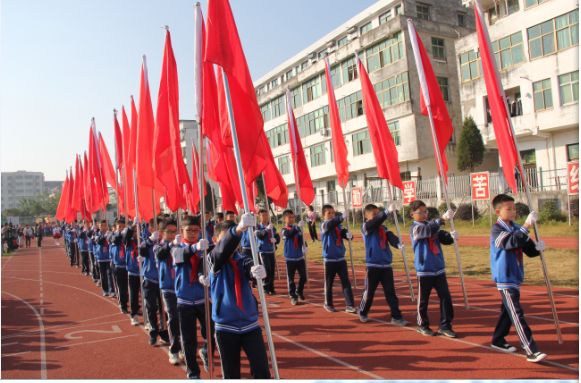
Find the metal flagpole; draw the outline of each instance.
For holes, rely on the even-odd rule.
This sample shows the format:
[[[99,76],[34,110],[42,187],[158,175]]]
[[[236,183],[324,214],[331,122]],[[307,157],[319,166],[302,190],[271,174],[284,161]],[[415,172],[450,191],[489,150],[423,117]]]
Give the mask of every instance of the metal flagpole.
[[[348,238],[348,244],[352,273],[354,281],[354,287],[357,288],[357,280],[355,272],[354,265],[352,249],[352,240]],[[347,224],[348,227],[349,225],[349,210],[347,204],[347,196],[345,188],[342,188],[343,197],[345,209],[345,221]]]
[[[167,325],[165,321],[165,310],[161,292],[161,288],[159,291],[159,313],[160,331],[163,331],[167,329]],[[152,189],[152,206],[154,226],[153,229],[158,232],[158,223],[157,221],[158,217],[157,213],[155,209],[155,202],[156,198],[155,193],[155,189]]]
[[[261,174],[263,187],[265,198],[265,209],[267,210],[269,218],[269,225],[272,225],[272,221],[269,209],[270,208],[267,194],[266,193],[266,189],[264,176],[264,172],[262,173]],[[276,255],[276,245],[275,247],[275,251],[273,252],[274,256],[274,261],[275,263],[278,280],[280,280],[280,276],[279,263],[277,262]],[[274,238],[274,235],[272,235],[272,238]],[[270,234],[274,234],[274,231],[273,233]]]
[[[441,181],[447,207],[447,210],[451,210],[451,206],[446,183],[444,179],[445,174],[441,157],[439,145],[436,135],[430,98],[428,90],[421,84],[425,84],[425,76],[419,53],[419,48],[415,39],[415,30],[411,19],[408,19],[408,26],[410,33],[410,39],[414,53],[417,68],[420,79],[421,90],[424,96],[425,103],[427,108],[430,125],[433,146],[439,171],[439,177]],[[469,308],[467,293],[463,274],[460,255],[458,245],[455,239],[453,243],[455,252],[458,270],[462,289],[465,308]],[[455,231],[453,216],[449,218],[451,231]]]
[[[136,183],[136,171],[137,170],[133,169],[133,184],[134,192],[135,208],[136,212],[135,214],[134,225],[136,226],[137,234],[137,245],[139,250],[141,243],[141,235],[140,222],[138,208],[137,181]],[[144,323],[147,323],[151,328],[151,323],[150,325],[145,304],[143,290],[141,291],[142,301],[142,307],[144,319]],[[140,271],[140,285],[143,286],[143,278]],[[140,264],[140,269],[143,266]]]
[[[398,237],[402,246],[400,250],[402,255],[404,268],[409,286],[410,290],[410,297],[413,303],[415,299],[414,291],[409,271],[407,263],[407,259],[405,254],[405,250],[403,246],[403,242],[401,236],[398,219],[397,212],[394,208],[393,212],[393,216],[397,234]],[[389,202],[392,203],[393,201],[392,188],[389,182],[387,184],[388,196]]]
[[[549,276],[547,267],[543,252],[540,252],[541,265],[553,316],[557,339],[559,344],[563,343],[559,320],[554,299],[551,282]],[[528,206],[532,207],[532,201],[525,173],[522,170],[522,161],[520,155],[517,155],[520,153],[513,124],[511,118],[509,117],[508,122],[511,129],[512,136],[516,151],[519,170],[524,188]],[[506,116],[510,116],[503,88],[499,82],[499,78],[497,69],[495,65],[495,77],[497,88],[500,90],[506,112]],[[482,9],[479,1],[475,0],[475,7],[484,27],[485,24],[482,19]],[[487,28],[483,27],[483,31],[489,47],[491,46],[490,39]],[[540,240],[536,221],[533,226],[536,241]]]
[[[249,202],[247,194],[246,186],[238,140],[236,128],[236,122],[234,118],[227,75],[222,69],[223,73],[224,85],[227,106],[234,152],[240,184],[244,207],[245,212],[249,212]],[[257,287],[261,303],[264,325],[267,337],[270,353],[272,367],[276,379],[280,379],[272,334],[263,284],[257,282]],[[249,227],[249,236],[253,260],[255,265],[259,265],[257,246],[253,227]]]

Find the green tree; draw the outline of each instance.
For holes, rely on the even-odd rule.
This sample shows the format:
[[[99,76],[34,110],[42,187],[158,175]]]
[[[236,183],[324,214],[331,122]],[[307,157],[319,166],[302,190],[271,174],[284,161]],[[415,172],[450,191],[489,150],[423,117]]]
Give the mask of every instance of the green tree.
[[[461,171],[468,170],[472,171],[483,162],[484,153],[485,149],[482,137],[473,119],[470,116],[465,118],[457,148],[458,154],[458,169]]]

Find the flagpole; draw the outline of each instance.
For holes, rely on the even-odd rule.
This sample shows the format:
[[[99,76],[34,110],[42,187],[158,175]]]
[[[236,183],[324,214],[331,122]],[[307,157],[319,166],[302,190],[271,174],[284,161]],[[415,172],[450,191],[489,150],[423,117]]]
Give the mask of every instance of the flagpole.
[[[357,288],[357,280],[355,272],[353,257],[352,248],[352,240],[348,238],[348,244],[352,273],[354,281],[354,287]],[[346,189],[347,188],[343,187],[342,190],[345,209],[345,221],[347,224],[348,227],[349,225],[349,210],[347,204],[347,198]]]
[[[403,246],[403,242],[400,231],[398,219],[396,210],[394,208],[393,213],[393,217],[395,225],[397,235],[399,239],[402,246],[400,250],[402,255],[404,268],[409,286],[410,292],[410,297],[413,303],[415,300],[414,291],[409,271],[407,263],[407,259],[405,254],[405,250]],[[391,204],[393,202],[392,187],[388,180],[387,186],[388,194],[388,198]]]
[[[559,344],[563,343],[559,320],[554,299],[551,282],[549,277],[548,270],[544,256],[543,251],[541,251],[540,254],[541,263],[544,279],[546,285],[548,297],[550,302],[557,338]],[[511,118],[509,117],[508,122],[511,129],[512,136],[517,155],[518,170],[521,175],[522,184],[525,191],[528,206],[532,208],[532,200],[526,178],[526,174],[523,169],[515,131]],[[503,104],[506,111],[506,116],[511,116],[510,115],[506,101],[504,90],[500,83],[497,69],[493,62],[494,68],[495,81],[503,99]],[[484,37],[486,38],[488,46],[491,46],[490,37],[488,33],[488,30],[482,22]],[[482,9],[479,0],[475,0],[475,9],[480,17],[482,14]],[[536,241],[538,242],[540,238],[536,221],[533,225],[533,229]]]
[[[223,76],[224,86],[232,139],[238,174],[245,212],[249,212],[249,202],[247,194],[246,186],[238,140],[236,127],[236,123],[233,112],[229,86],[228,77],[222,68]],[[258,280],[257,287],[261,303],[264,325],[267,337],[270,352],[272,368],[276,379],[280,379],[272,334],[263,284]],[[257,246],[253,227],[248,227],[252,256],[255,265],[260,265],[257,252]]]
[[[266,189],[264,176],[264,172],[262,172],[261,175],[262,180],[265,199],[265,208],[267,211],[269,219],[269,225],[272,225],[272,221],[269,209],[270,207],[267,194],[266,193]],[[276,265],[276,271],[278,279],[279,281],[280,279],[280,274],[279,265],[276,258],[276,246],[274,246],[275,250],[273,253],[275,265]],[[274,238],[274,232],[270,234],[272,234],[272,238]]]
[[[421,92],[423,93],[429,119],[433,146],[439,171],[439,177],[441,181],[447,207],[447,210],[451,210],[450,199],[448,193],[446,181],[444,178],[445,173],[440,152],[439,144],[437,140],[430,98],[428,90],[424,88],[425,77],[417,43],[415,36],[411,37],[412,34],[416,34],[412,20],[408,18],[408,27],[413,50],[420,80]],[[462,268],[460,255],[458,245],[456,239],[454,239],[453,243],[457,264],[463,295],[465,309],[469,309],[468,299]],[[455,231],[454,221],[453,217],[449,217],[451,232]]]
[[[135,209],[136,211],[134,221],[134,225],[136,226],[137,236],[137,243],[138,249],[140,249],[141,241],[141,232],[139,215],[138,208],[138,197],[137,190],[136,171],[137,170],[133,169],[133,185],[134,191]],[[147,309],[144,303],[143,287],[141,293],[142,299],[142,307],[144,320],[144,324],[147,322],[151,328],[151,326],[147,313]],[[140,285],[143,286],[143,279],[143,278],[140,271]],[[142,267],[141,263],[140,265],[141,269]]]

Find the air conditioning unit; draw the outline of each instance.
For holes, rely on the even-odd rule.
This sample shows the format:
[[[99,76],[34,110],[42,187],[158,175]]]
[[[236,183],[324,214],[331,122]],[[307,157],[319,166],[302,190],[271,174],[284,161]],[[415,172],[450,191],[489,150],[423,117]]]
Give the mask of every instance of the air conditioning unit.
[[[311,52],[308,57],[309,60],[316,59],[317,57],[317,52]]]

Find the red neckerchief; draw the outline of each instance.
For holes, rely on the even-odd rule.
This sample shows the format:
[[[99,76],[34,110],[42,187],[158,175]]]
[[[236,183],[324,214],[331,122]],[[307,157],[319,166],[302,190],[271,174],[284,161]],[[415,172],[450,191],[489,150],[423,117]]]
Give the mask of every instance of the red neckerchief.
[[[243,301],[242,294],[242,287],[241,276],[237,261],[235,260],[231,257],[230,259],[229,257],[229,263],[233,270],[234,274],[235,284],[234,288],[235,288],[236,303],[240,310],[244,311]]]
[[[120,244],[119,247],[119,257],[122,259],[126,258],[125,257],[125,249],[124,245]]]
[[[440,252],[436,242],[436,239],[433,237],[429,237],[428,239],[429,243],[429,247],[431,251],[435,256],[439,255]]]
[[[198,265],[199,261],[199,257],[198,257],[196,252],[194,252],[191,257],[190,260],[191,269],[190,274],[190,285],[192,285],[197,278]],[[196,243],[193,241],[188,241],[187,239],[183,239],[183,242],[191,248],[191,244],[192,245]]]
[[[385,249],[386,248],[387,236],[385,231],[383,228],[383,226],[380,226],[379,231],[379,245],[381,249]]]
[[[299,240],[298,235],[295,235],[293,238],[293,240],[294,248],[297,249],[299,245]],[[292,230],[292,225],[289,225],[285,227],[288,230]]]
[[[344,244],[342,242],[341,231],[338,226],[335,227],[336,239],[336,244],[339,248],[340,247]]]

